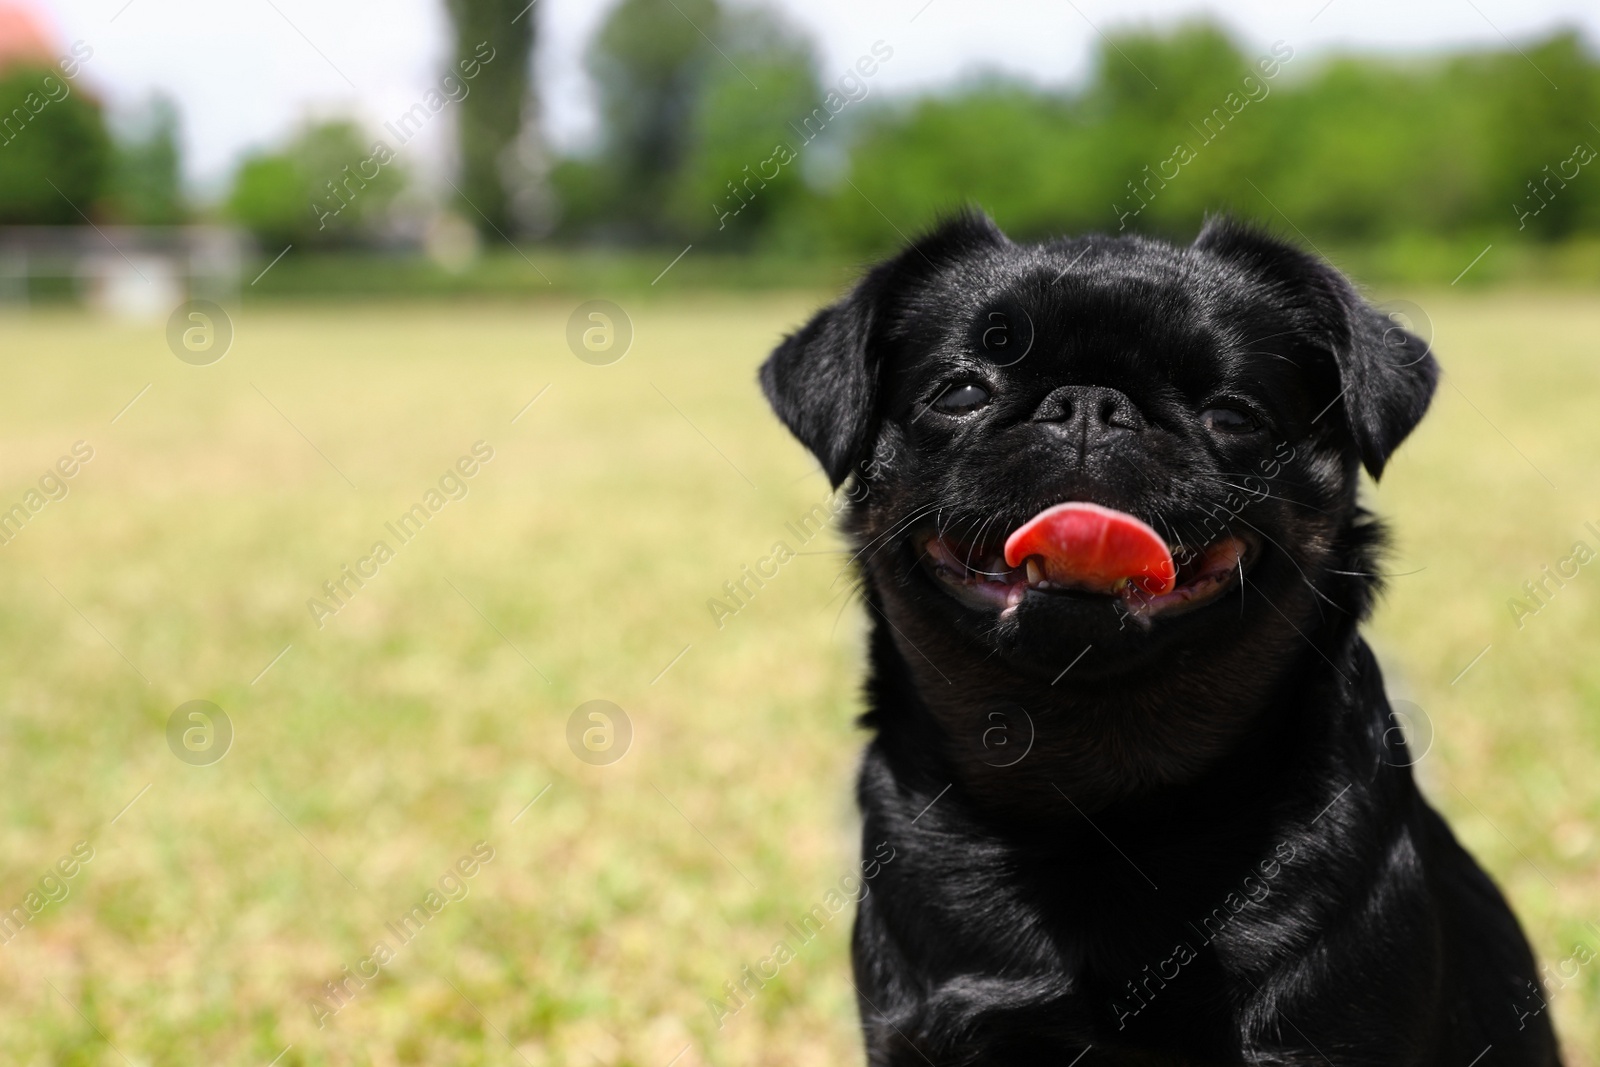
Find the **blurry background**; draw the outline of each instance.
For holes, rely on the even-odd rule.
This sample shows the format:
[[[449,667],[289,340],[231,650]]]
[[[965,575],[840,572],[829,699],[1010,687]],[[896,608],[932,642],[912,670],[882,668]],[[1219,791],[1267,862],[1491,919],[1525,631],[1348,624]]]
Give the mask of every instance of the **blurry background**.
[[[1401,321],[1432,338],[1447,371],[1432,413],[1369,496],[1398,534],[1374,641],[1415,746],[1423,786],[1512,898],[1546,967],[1547,999],[1507,1003],[1507,1012],[1553,1012],[1575,1065],[1600,1064],[1599,604],[1588,562],[1600,552],[1600,164],[1600,10],[1575,2],[1043,3],[678,0],[238,0],[0,0],[0,1022],[0,1061],[33,1064],[827,1064],[859,1061],[845,909],[803,945],[787,930],[857,870],[852,780],[861,622],[834,534],[797,534],[802,518],[835,503],[824,477],[765,411],[753,370],[771,346],[870,262],[957,205],[977,203],[1018,239],[1086,229],[1191,238],[1206,212],[1234,211],[1330,257]],[[744,575],[781,540],[798,555],[758,589]],[[774,979],[744,977],[782,939],[798,951]]]
[[[688,273],[737,256],[718,275],[747,283],[819,277],[882,251],[944,209],[974,200],[1019,238],[1085,228],[1188,234],[1207,210],[1256,216],[1358,258],[1372,278],[1447,281],[1490,241],[1502,248],[1473,271],[1478,282],[1540,272],[1583,280],[1600,278],[1592,246],[1600,226],[1600,182],[1585,180],[1600,107],[1600,66],[1591,44],[1600,13],[1578,3],[1412,5],[1402,12],[1345,0],[1309,6],[1229,4],[1229,14],[1155,0],[1105,10],[1020,0],[976,11],[940,0],[867,14],[856,5],[645,0],[587,4],[568,0],[402,0],[386,7],[282,0],[220,7],[195,0],[62,5],[10,0],[0,7],[0,109],[5,148],[0,221],[6,224],[235,225],[252,235],[263,264],[292,242],[296,250],[255,287],[265,293],[385,292],[575,284],[612,271],[624,285],[631,252],[697,250]],[[506,242],[534,242],[533,269]],[[45,110],[16,114],[32,92]]]

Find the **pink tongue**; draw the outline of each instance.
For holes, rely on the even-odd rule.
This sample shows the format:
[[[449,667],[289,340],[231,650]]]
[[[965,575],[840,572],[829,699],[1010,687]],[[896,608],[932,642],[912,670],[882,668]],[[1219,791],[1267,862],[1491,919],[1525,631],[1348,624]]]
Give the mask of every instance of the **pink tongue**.
[[[1148,594],[1159,595],[1173,590],[1177,570],[1165,543],[1151,527],[1131,515],[1087,502],[1067,502],[1045,510],[1011,533],[1003,550],[1007,566],[1016,567],[1031,555],[1043,558],[1047,575],[1053,580],[1068,580],[1088,587],[1108,590],[1124,577]]]

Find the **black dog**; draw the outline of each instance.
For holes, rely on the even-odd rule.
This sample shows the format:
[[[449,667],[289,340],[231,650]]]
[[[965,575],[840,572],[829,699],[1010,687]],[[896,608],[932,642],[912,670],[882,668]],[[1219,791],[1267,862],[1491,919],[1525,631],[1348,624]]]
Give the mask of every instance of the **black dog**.
[[[1340,273],[1309,255],[1232,222],[1212,222],[1188,248],[1140,238],[1085,237],[1032,246],[1014,245],[984,216],[961,215],[882,265],[773,352],[760,377],[774,410],[839,485],[853,475],[859,488],[847,518],[873,628],[865,724],[875,731],[859,778],[865,842],[893,841],[898,855],[861,902],[854,935],[854,972],[871,1064],[1549,1065],[1559,1060],[1529,947],[1502,896],[1420,794],[1375,661],[1357,628],[1374,601],[1383,530],[1357,502],[1360,467],[1376,476],[1428,407],[1438,370],[1426,344],[1367,305]],[[1043,510],[1067,501],[1090,501],[1160,531],[1177,567],[1170,592],[1064,577],[1050,560],[1005,561],[1005,538]]]

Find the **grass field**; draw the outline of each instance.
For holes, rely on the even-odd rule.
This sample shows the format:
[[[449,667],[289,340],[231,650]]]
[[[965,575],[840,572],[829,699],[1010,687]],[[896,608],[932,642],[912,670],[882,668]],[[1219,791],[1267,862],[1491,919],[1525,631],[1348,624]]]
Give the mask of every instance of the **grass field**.
[[[841,562],[821,537],[718,629],[705,603],[829,491],[819,472],[767,414],[753,381],[755,363],[816,299],[810,295],[635,300],[633,349],[610,367],[582,363],[566,348],[566,321],[575,303],[273,308],[238,313],[232,351],[214,366],[188,366],[168,352],[161,325],[125,325],[54,312],[0,319],[0,510],[11,507],[80,440],[94,454],[0,551],[0,911],[22,906],[29,920],[0,947],[0,1062],[22,1064],[628,1064],[640,1067],[859,1063],[843,912],[740,1011],[716,1023],[707,1003],[853,869],[859,615],[833,584]],[[1600,527],[1599,297],[1409,294],[1429,311],[1449,374],[1432,414],[1371,496],[1399,532],[1392,587],[1373,632],[1394,693],[1425,708],[1434,743],[1418,769],[1428,792],[1507,891],[1552,972],[1579,941],[1600,950],[1600,567],[1586,566],[1518,628],[1506,601]],[[1600,1064],[1600,961],[1549,997],[1574,1065]],[[191,766],[169,748],[168,719],[187,700],[214,701],[235,731],[225,758]],[[568,746],[573,710],[596,698],[621,706],[632,742],[619,762],[591,766]],[[407,542],[387,529],[432,489],[444,503]],[[377,572],[336,602],[322,590],[347,565]],[[470,479],[445,477],[481,441]],[[349,991],[336,1013],[326,982]],[[382,540],[393,557],[361,564]]]

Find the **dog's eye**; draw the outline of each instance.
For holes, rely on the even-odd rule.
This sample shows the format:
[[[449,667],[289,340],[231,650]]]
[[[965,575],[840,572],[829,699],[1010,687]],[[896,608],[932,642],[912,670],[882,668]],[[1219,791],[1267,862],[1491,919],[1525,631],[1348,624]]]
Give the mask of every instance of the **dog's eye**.
[[[1236,407],[1221,406],[1210,408],[1202,412],[1201,419],[1204,426],[1214,432],[1233,434],[1241,434],[1253,432],[1259,428],[1259,420],[1249,412]]]
[[[984,406],[990,401],[990,393],[980,385],[969,382],[946,389],[932,404],[934,408],[948,414],[967,414]]]

